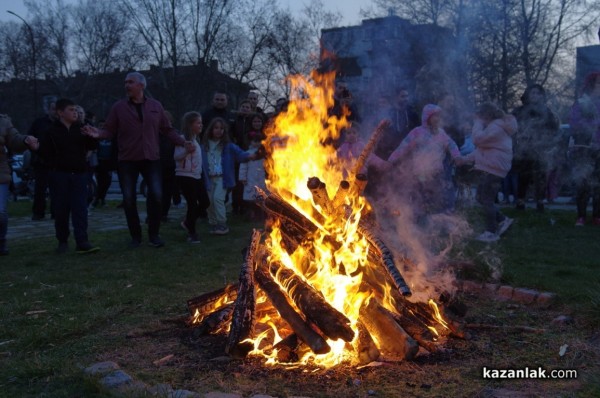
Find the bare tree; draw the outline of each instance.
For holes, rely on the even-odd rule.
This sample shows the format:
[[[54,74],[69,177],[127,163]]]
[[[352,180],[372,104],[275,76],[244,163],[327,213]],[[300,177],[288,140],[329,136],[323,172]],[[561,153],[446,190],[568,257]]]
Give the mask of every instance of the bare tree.
[[[27,39],[31,36],[27,33],[27,27],[12,21],[0,23],[0,76],[2,76],[2,80],[7,80],[13,78],[24,79],[33,77],[31,40]]]

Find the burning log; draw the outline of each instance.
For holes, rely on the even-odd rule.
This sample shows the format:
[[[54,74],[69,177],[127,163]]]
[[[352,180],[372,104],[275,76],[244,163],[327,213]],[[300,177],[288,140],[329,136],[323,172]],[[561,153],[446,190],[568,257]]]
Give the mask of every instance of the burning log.
[[[365,237],[370,244],[370,248],[374,248],[378,257],[380,258],[386,270],[392,278],[395,286],[401,292],[403,296],[409,296],[412,294],[410,289],[402,276],[395,263],[393,254],[381,240],[376,237],[368,230],[359,226],[359,233]]]
[[[358,173],[360,174],[356,174],[353,183],[352,187],[351,196],[356,197],[361,196],[368,182],[368,178],[366,174],[364,174]]]
[[[357,323],[358,332],[358,336],[356,344],[356,349],[358,356],[358,363],[361,365],[367,364],[374,361],[378,359],[380,355],[380,352],[372,337],[369,332],[365,326],[361,321]]]
[[[244,358],[253,348],[253,343],[245,341],[252,336],[254,326],[256,301],[254,282],[254,259],[258,249],[261,237],[261,232],[255,229],[253,232],[251,244],[246,256],[246,258],[241,270],[237,295],[231,323],[231,327],[225,351],[233,357]]]
[[[332,206],[333,210],[336,214],[345,215],[344,203],[350,189],[350,184],[347,180],[342,180],[334,197],[332,201]]]
[[[280,315],[289,325],[302,341],[304,341],[311,349],[315,354],[323,354],[328,353],[331,349],[323,337],[314,330],[294,309],[285,293],[269,272],[269,267],[266,262],[266,258],[263,258],[262,264],[258,264],[255,273],[256,280],[260,288],[266,293],[274,307],[276,308]]]
[[[298,350],[303,343],[300,339],[299,341],[297,334],[293,333],[283,339],[272,347],[277,350],[277,357],[278,361],[285,363],[289,363],[298,361]]]
[[[347,342],[351,342],[354,338],[354,332],[350,326],[350,320],[343,314],[330,305],[321,294],[317,291],[292,270],[277,262],[270,263],[270,272],[287,291],[288,295],[305,316],[312,322],[328,337],[333,340],[342,339]]]
[[[199,325],[195,328],[194,334],[198,336],[201,335],[210,334],[220,330],[227,324],[231,321],[233,313],[234,308],[234,304],[229,304],[206,316],[202,320]]]
[[[229,284],[224,287],[215,291],[203,294],[199,296],[189,299],[187,302],[188,311],[192,317],[203,317],[217,310],[225,305],[229,302],[235,301],[237,294],[238,284]]]
[[[328,215],[332,214],[333,210],[332,204],[329,198],[326,188],[326,184],[317,177],[310,177],[307,182],[307,186],[311,192],[313,199],[314,203],[321,207],[323,213]]]
[[[364,168],[368,158],[370,156],[381,136],[391,125],[391,121],[387,119],[383,119],[378,125],[360,154],[356,161],[353,169],[352,174],[357,176],[361,173]]]
[[[435,342],[435,337],[429,327],[433,327],[424,323],[416,317],[412,316],[403,316],[388,310],[385,307],[381,310],[386,312],[401,326],[403,330],[417,342],[420,346],[432,353],[439,351]]]
[[[406,333],[390,315],[388,311],[383,308],[375,298],[371,298],[360,310],[360,318],[366,328],[370,334],[375,339],[379,350],[400,359],[412,359],[418,351],[418,345],[416,341]]]

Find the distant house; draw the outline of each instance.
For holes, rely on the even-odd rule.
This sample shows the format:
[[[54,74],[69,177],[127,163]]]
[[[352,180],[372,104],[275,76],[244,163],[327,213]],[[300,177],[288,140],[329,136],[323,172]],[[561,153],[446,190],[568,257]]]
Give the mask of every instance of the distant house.
[[[575,87],[576,98],[581,95],[580,91],[584,82],[585,76],[591,72],[600,72],[600,45],[590,45],[592,46],[579,47],[577,48],[576,59],[576,82]]]
[[[322,30],[321,41],[321,69],[326,70],[336,69],[338,75],[344,78],[353,94],[362,113],[370,113],[377,104],[377,97],[383,94],[389,94],[398,87],[406,87],[418,105],[434,101],[444,92],[451,92],[466,99],[466,64],[463,60],[463,52],[449,29],[433,25],[414,25],[407,20],[396,16],[363,20],[360,26],[342,27]]]
[[[98,120],[105,118],[113,103],[125,96],[124,81],[127,71],[117,70],[111,73],[94,75],[76,72],[75,76],[63,79],[45,79],[37,81],[38,103],[39,109],[33,112],[33,82],[16,79],[6,82],[0,82],[0,112],[10,115],[14,125],[21,131],[26,132],[32,121],[33,115],[43,115],[42,104],[48,102],[50,98],[67,97],[96,114]],[[245,98],[252,87],[241,83],[218,71],[216,65],[210,66],[179,66],[177,70],[177,79],[173,79],[173,69],[153,67],[149,70],[141,71],[147,78],[147,95],[157,99],[174,115],[176,126],[183,113],[193,110],[201,111],[210,105],[213,92],[219,90],[226,92],[230,97],[230,108],[234,109],[241,98]]]

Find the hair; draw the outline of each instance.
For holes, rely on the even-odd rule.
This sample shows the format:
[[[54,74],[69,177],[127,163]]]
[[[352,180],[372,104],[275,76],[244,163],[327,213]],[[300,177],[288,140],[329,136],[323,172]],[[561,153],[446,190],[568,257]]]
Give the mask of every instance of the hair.
[[[200,113],[193,111],[184,114],[181,120],[181,125],[182,131],[186,140],[190,141],[196,138],[191,132],[191,125],[198,119],[202,117]]]
[[[256,118],[260,119],[264,126],[265,121],[263,115],[259,113],[257,113],[253,115],[250,120],[251,124]]]
[[[252,105],[250,100],[244,99],[246,100],[243,100],[239,103],[238,108],[239,110],[243,104],[247,104],[251,107]]]
[[[594,88],[595,83],[600,79],[600,71],[596,71],[590,73],[586,75],[582,88],[582,94],[587,94],[591,93]]]
[[[145,76],[139,72],[135,71],[134,72],[130,72],[125,76],[128,77],[135,77],[137,81],[141,83],[142,84],[144,89],[145,89],[147,84]]]
[[[487,120],[493,120],[502,118],[505,114],[497,105],[491,102],[485,102],[480,105],[476,113],[480,117]]]
[[[224,118],[216,117],[211,120],[211,121],[205,131],[205,133],[202,138],[202,143],[207,146],[208,140],[212,138],[212,132],[214,128],[218,123],[222,124],[223,128],[224,128],[224,132],[223,136],[220,141],[220,145],[225,145],[230,142],[229,132],[228,129],[228,125]]]
[[[67,98],[62,98],[56,101],[56,109],[61,111],[66,109],[67,107],[76,105],[73,101]]]
[[[537,89],[541,93],[545,100],[546,96],[546,92],[542,85],[540,84],[533,84],[529,86],[528,86],[523,93],[520,99],[523,104],[525,105],[529,104],[529,97],[532,90]]]

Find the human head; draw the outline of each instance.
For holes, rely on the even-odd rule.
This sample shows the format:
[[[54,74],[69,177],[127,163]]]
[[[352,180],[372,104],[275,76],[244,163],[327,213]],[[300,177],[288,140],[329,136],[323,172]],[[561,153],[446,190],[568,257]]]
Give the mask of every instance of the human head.
[[[138,72],[131,72],[126,75],[125,82],[125,86],[126,92],[128,97],[132,99],[139,99],[143,97],[143,93],[146,86],[146,80],[145,76]]]
[[[228,99],[226,94],[218,91],[213,94],[212,104],[214,108],[219,109],[223,109],[227,108],[228,103]]]
[[[533,84],[528,86],[521,97],[521,102],[525,105],[533,105],[545,103],[546,97],[546,92],[542,85],[538,84]]]
[[[53,99],[44,105],[44,106],[46,114],[52,119],[56,119],[57,118],[56,105],[56,101],[57,100]]]
[[[182,118],[181,123],[182,131],[186,140],[190,141],[194,139],[199,135],[202,130],[203,125],[202,122],[202,117],[200,113],[193,111],[184,114]]]
[[[85,119],[85,111],[83,107],[79,105],[75,105],[76,110],[78,115],[78,120],[80,123],[84,123]]]
[[[56,109],[59,119],[65,124],[70,125],[78,121],[78,117],[79,117],[76,104],[71,100],[67,98],[60,98],[56,103]]]
[[[397,106],[402,109],[403,108],[407,107],[409,103],[409,93],[407,88],[405,87],[401,87],[396,90],[395,101]]]
[[[240,102],[239,107],[239,112],[242,113],[251,113],[252,111],[252,106],[251,101],[247,100],[244,100]]]
[[[485,102],[480,105],[476,113],[476,115],[480,118],[485,122],[489,123],[490,121],[504,117],[504,112],[495,104],[491,102]]]
[[[289,103],[288,99],[284,97],[281,97],[276,100],[275,109],[276,113],[277,113],[288,110],[287,109],[288,103]]]
[[[230,142],[228,131],[227,127],[228,125],[224,119],[219,117],[217,117],[212,119],[207,128],[203,139],[206,143],[207,140],[219,141],[223,145]]]
[[[585,94],[591,95],[595,93],[596,96],[600,96],[600,71],[596,71],[590,73],[585,77],[582,90],[582,93]]]
[[[255,110],[258,104],[258,93],[251,91],[250,93],[249,91],[247,98],[250,102],[252,107],[252,110]]]
[[[343,99],[351,97],[351,94],[348,88],[346,81],[339,79],[340,80],[336,80],[335,85],[334,98],[341,99]]]
[[[424,126],[439,127],[441,112],[441,108],[434,104],[428,104],[424,106],[422,113],[421,124]]]
[[[251,126],[252,130],[257,131],[262,131],[263,126],[264,122],[263,117],[259,114],[257,114],[253,116],[251,120]]]

